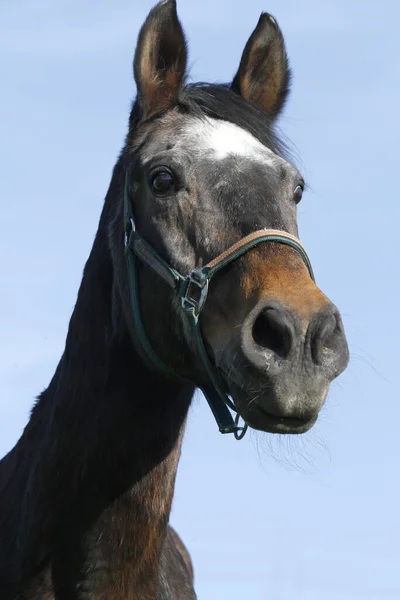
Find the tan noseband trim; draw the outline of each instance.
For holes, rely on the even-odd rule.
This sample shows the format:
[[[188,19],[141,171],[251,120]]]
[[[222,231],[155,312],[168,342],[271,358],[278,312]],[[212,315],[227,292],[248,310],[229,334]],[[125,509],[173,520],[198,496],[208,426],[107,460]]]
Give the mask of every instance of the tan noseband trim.
[[[276,235],[292,241],[302,248],[306,256],[307,256],[305,248],[296,236],[284,231],[276,229],[263,229],[252,233],[242,239],[215,258],[205,266],[211,269],[223,261],[227,259],[241,248],[246,245],[262,237],[270,235],[272,236]]]

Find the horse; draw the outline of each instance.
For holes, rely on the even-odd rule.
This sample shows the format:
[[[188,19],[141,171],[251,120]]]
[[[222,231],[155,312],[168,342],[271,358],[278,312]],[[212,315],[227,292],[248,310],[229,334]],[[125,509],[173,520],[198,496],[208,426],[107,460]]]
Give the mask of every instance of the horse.
[[[243,437],[247,427],[276,434],[302,434],[313,426],[327,395],[330,382],[346,368],[350,356],[339,311],[316,285],[307,253],[298,239],[296,208],[306,187],[302,175],[290,161],[274,128],[288,95],[291,75],[283,36],[276,19],[264,12],[247,42],[236,74],[230,84],[187,83],[187,45],[174,0],[163,0],[152,9],[139,33],[133,66],[137,94],[132,106],[126,140],[116,163],[68,329],[65,348],[50,384],[39,396],[20,439],[0,463],[0,596],[2,600],[193,600],[195,596],[191,556],[169,522],[175,479],[189,406],[195,389],[202,389],[222,433]]]

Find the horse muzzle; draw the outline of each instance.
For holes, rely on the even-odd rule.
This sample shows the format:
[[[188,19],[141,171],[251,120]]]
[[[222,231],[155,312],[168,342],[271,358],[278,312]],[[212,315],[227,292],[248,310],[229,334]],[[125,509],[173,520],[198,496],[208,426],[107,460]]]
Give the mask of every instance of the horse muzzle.
[[[343,372],[348,363],[349,353],[341,317],[335,306],[329,303],[314,313],[306,320],[278,301],[264,301],[258,303],[244,321],[240,331],[225,347],[215,353],[215,359],[237,408],[242,417],[253,428],[276,433],[303,433],[313,425],[326,398],[331,381]]]

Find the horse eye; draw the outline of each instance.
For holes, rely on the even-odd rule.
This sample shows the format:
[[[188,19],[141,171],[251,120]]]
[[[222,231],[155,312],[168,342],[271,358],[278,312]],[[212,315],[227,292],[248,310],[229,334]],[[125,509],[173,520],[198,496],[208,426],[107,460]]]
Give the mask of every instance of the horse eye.
[[[300,201],[301,201],[303,192],[303,189],[301,185],[299,185],[295,188],[294,193],[294,200],[297,205]]]
[[[160,171],[154,175],[151,179],[151,183],[153,194],[161,196],[167,194],[173,188],[174,184],[174,179],[171,173],[167,171]]]

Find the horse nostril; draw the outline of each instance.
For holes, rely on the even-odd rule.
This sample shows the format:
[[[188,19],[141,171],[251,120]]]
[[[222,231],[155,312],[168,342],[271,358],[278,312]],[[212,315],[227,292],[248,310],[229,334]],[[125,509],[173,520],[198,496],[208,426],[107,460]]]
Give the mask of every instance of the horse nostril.
[[[283,358],[288,356],[293,346],[295,333],[294,326],[290,317],[286,310],[278,306],[271,306],[263,309],[254,322],[252,332],[253,339],[255,343],[263,348],[271,350],[279,356]]]
[[[336,312],[331,312],[318,315],[312,324],[313,325],[313,329],[311,337],[311,353],[314,363],[318,365],[322,364],[324,354],[327,352],[334,352],[338,347],[343,337],[343,333],[340,318]]]

